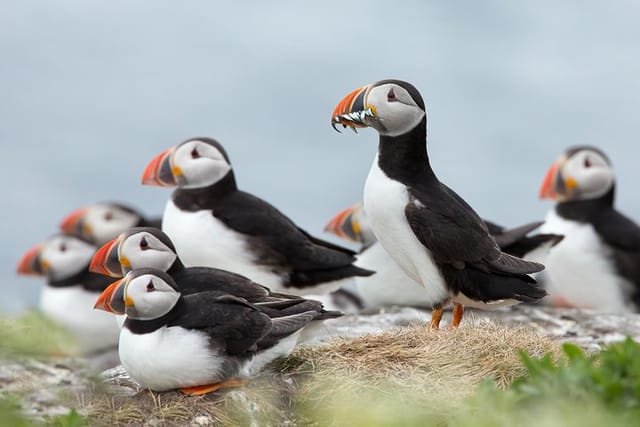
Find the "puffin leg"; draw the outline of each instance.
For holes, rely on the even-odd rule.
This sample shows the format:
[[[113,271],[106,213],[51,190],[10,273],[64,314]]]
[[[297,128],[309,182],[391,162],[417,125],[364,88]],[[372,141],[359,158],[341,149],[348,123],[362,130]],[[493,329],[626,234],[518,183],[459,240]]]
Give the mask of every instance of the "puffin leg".
[[[442,319],[443,315],[443,309],[441,304],[438,304],[433,307],[432,311],[432,315],[430,323],[430,330],[437,330],[439,329],[439,325]]]
[[[458,327],[462,319],[464,312],[464,307],[462,304],[458,303],[454,303],[452,314],[451,328],[454,329]]]
[[[202,395],[214,392],[222,388],[237,387],[244,386],[247,382],[246,380],[238,379],[231,379],[226,381],[218,383],[189,387],[181,388],[180,390],[183,394],[187,395],[196,396]]]

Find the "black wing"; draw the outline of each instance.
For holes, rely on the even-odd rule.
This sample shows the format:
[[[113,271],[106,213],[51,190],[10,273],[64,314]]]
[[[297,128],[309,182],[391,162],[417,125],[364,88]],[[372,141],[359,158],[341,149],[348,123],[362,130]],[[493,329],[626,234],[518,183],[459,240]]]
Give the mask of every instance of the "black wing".
[[[511,256],[502,252],[494,239],[489,233],[487,226],[469,205],[454,192],[440,182],[439,187],[431,190],[438,192],[437,196],[430,196],[410,188],[410,200],[405,209],[405,215],[415,235],[424,246],[431,251],[432,256],[437,263],[449,264],[461,269],[470,264],[482,271],[502,273],[525,274],[541,271],[544,267],[540,264],[526,261]]]
[[[260,256],[260,262],[266,265],[289,265],[293,271],[302,272],[313,272],[348,267],[355,261],[354,252],[312,237],[307,233],[296,226],[291,220],[270,204],[248,193],[236,191],[224,199],[224,202],[213,209],[213,215],[234,230],[245,235],[256,249]],[[366,270],[361,270],[369,274]]]
[[[252,281],[244,276],[224,270],[206,267],[188,267],[172,275],[182,294],[191,294],[215,290],[240,297],[250,302],[259,302],[269,300],[270,293],[269,289]]]
[[[624,277],[636,285],[636,290],[634,293],[634,301],[640,306],[640,227],[634,222],[614,209],[610,209],[594,222],[594,227],[602,239],[612,250],[612,255],[619,273]]]
[[[193,329],[205,332],[213,343],[224,343],[228,355],[241,355],[254,352],[260,348],[258,342],[270,333],[273,326],[270,318],[245,301],[230,295],[220,296],[219,292],[201,292],[201,293],[182,296],[182,308],[179,315],[170,322],[167,326],[178,326],[188,329]]]

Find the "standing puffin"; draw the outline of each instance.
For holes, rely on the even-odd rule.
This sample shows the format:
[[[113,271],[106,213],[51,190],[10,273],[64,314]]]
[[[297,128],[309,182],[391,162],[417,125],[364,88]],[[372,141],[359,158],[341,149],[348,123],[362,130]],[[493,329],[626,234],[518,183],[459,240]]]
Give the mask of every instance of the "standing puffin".
[[[614,209],[615,178],[610,161],[602,151],[593,146],[576,146],[568,149],[553,163],[545,177],[540,190],[540,197],[558,201],[548,214],[540,231],[565,234],[564,240],[552,249],[545,263],[547,268],[543,277],[552,304],[596,309],[613,312],[636,311],[640,308],[640,226]]]
[[[368,308],[374,308],[395,305],[427,307],[433,305],[435,301],[430,301],[422,286],[407,276],[404,272],[390,257],[375,237],[361,202],[339,212],[329,221],[324,230],[346,240],[362,244],[355,264],[364,268],[376,269],[376,274],[370,277],[356,278],[357,294]],[[529,235],[529,233],[539,227],[544,221],[534,222],[510,229],[485,221],[491,234],[504,252],[529,260],[543,260],[550,248],[562,240],[562,236],[551,234],[543,234]]]
[[[130,207],[120,203],[112,202],[103,202],[86,206],[75,210],[66,216],[60,224],[60,228],[64,233],[78,236],[97,245],[101,245],[117,236],[129,228],[134,227],[153,227],[160,228],[161,224],[161,220],[157,218],[153,219],[148,219],[139,212]]]
[[[90,265],[90,271],[115,277],[121,277],[130,271],[145,268],[154,268],[169,274],[182,294],[187,294],[214,290],[238,297],[256,305],[259,309],[272,317],[279,317],[311,310],[318,311],[317,321],[341,316],[340,312],[324,310],[321,302],[287,294],[272,292],[267,288],[245,277],[235,273],[210,267],[185,267],[177,255],[174,245],[166,234],[157,228],[147,227],[136,227],[128,230],[104,245],[95,254]]]
[[[371,167],[364,189],[364,207],[374,233],[384,248],[409,277],[423,285],[433,305],[431,328],[437,330],[442,316],[442,305],[450,301],[454,302],[452,326],[458,326],[463,314],[463,304],[484,307],[497,304],[537,301],[547,294],[530,275],[545,268],[542,264],[526,261],[502,252],[486,225],[470,206],[452,190],[438,180],[430,164],[426,148],[426,116],[425,105],[419,92],[409,83],[398,80],[384,80],[363,87],[348,94],[336,107],[330,120],[335,129],[339,123],[345,127],[373,127],[379,134],[378,152]]]
[[[215,391],[223,387],[239,386],[273,360],[290,354],[294,347],[301,329],[317,316],[317,312],[310,311],[273,319],[245,300],[217,291],[205,291],[185,295],[168,274],[158,270],[146,268],[132,271],[106,289],[95,304],[96,308],[119,314],[122,307],[127,317],[119,338],[119,353],[121,361],[130,376],[144,387],[156,391],[179,389],[185,394],[198,395]]]
[[[119,329],[112,317],[92,310],[95,300],[112,280],[102,275],[89,272],[88,267],[96,249],[93,245],[74,236],[62,235],[54,235],[42,243],[27,251],[19,262],[17,269],[18,274],[44,276],[47,282],[41,291],[39,305],[42,312],[48,317],[68,330],[76,340],[81,352],[88,355],[112,349],[117,345]]]
[[[275,290],[285,289],[295,294],[325,293],[338,288],[356,276],[368,276],[374,272],[354,266],[354,252],[313,237],[298,227],[287,217],[267,202],[237,188],[233,171],[227,153],[218,142],[210,138],[194,138],[186,141],[158,155],[147,166],[142,179],[143,184],[161,186],[178,186],[166,206],[162,222],[162,229],[172,240],[182,261],[188,266],[210,266],[238,273]]]

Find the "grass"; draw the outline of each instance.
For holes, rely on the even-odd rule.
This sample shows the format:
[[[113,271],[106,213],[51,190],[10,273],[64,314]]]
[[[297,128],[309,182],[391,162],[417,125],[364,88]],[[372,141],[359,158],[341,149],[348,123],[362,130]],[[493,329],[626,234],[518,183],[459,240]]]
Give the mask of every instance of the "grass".
[[[455,411],[483,380],[490,378],[503,387],[526,372],[517,354],[522,350],[537,357],[547,353],[560,355],[559,345],[524,328],[505,328],[492,323],[479,323],[473,327],[467,326],[451,331],[430,332],[423,324],[359,338],[340,339],[326,346],[297,349],[290,357],[279,362],[244,388],[225,393],[195,398],[186,397],[174,392],[157,394],[143,391],[134,397],[104,395],[92,401],[88,408],[92,421],[100,425],[137,424],[151,419],[161,423],[185,423],[199,416],[219,425],[279,425],[290,423],[297,425],[321,425],[328,413],[335,420],[360,416],[365,418],[360,425],[389,425],[371,423],[372,419],[383,420],[395,410],[422,419],[426,416],[441,417]]]
[[[599,354],[587,354],[572,344],[561,346],[527,328],[508,328],[491,322],[475,321],[456,330],[429,331],[425,325],[415,325],[357,338],[339,339],[322,347],[298,348],[289,358],[278,361],[243,388],[199,397],[188,397],[175,392],[155,393],[143,390],[134,395],[114,392],[86,380],[86,387],[68,390],[65,398],[69,406],[77,408],[64,415],[36,419],[24,417],[20,402],[27,394],[0,394],[0,425],[48,425],[64,427],[91,425],[214,425],[388,426],[480,427],[515,426],[529,427],[566,426],[578,427],[632,425],[640,418],[640,345],[630,340],[609,346]],[[13,331],[3,331],[0,352],[4,357],[19,358],[24,351],[31,357],[48,358],[59,353],[66,336],[31,312],[17,321],[1,320]]]
[[[38,359],[63,356],[73,356],[78,354],[77,347],[69,333],[64,329],[50,320],[40,313],[35,311],[27,311],[20,316],[15,318],[0,316],[0,356],[7,358],[16,358],[33,357]]]

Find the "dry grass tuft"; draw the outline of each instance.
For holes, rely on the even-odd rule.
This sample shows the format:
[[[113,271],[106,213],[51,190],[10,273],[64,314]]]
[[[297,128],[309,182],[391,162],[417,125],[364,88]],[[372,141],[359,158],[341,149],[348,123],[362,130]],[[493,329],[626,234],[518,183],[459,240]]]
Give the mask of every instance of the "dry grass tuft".
[[[426,325],[416,325],[357,338],[339,339],[325,346],[297,349],[292,356],[273,365],[273,370],[266,372],[241,389],[196,398],[183,396],[177,392],[155,393],[143,391],[132,397],[94,396],[86,408],[94,425],[152,424],[157,425],[190,425],[198,416],[202,425],[281,425],[289,423],[296,425],[324,425],[323,419],[360,421],[365,425],[373,420],[383,420],[391,414],[414,412],[418,416],[431,415],[441,418],[455,410],[483,379],[492,378],[502,388],[524,373],[518,354],[521,349],[534,356],[550,353],[560,356],[559,345],[527,328],[509,328],[488,322],[471,322],[456,330],[430,331]]]

